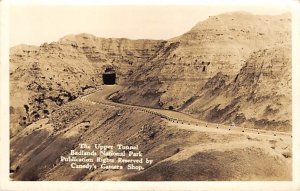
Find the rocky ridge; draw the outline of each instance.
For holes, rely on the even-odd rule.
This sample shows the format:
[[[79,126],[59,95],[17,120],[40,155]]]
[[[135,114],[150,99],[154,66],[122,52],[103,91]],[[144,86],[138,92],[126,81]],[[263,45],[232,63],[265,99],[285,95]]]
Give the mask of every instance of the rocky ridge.
[[[213,119],[208,116],[210,112],[214,113],[214,108],[209,105],[205,106],[209,101],[214,102],[214,106],[221,105],[231,107],[229,103],[239,100],[238,102],[249,102],[246,100],[237,99],[238,94],[226,92],[226,96],[219,96],[220,92],[226,90],[221,88],[236,82],[235,78],[244,79],[239,85],[235,85],[235,91],[243,86],[255,86],[259,84],[253,79],[249,78],[245,68],[250,68],[248,63],[251,62],[253,72],[260,76],[261,64],[266,59],[267,64],[264,69],[263,78],[260,78],[259,89],[263,90],[263,86],[268,88],[274,90],[276,95],[284,97],[285,101],[279,101],[280,109],[286,113],[283,121],[281,121],[282,117],[279,113],[274,115],[271,119],[262,114],[251,117],[251,112],[242,120],[238,120],[238,124],[241,124],[248,120],[252,121],[252,124],[244,124],[250,127],[254,127],[258,123],[262,126],[269,124],[267,128],[271,128],[272,124],[282,125],[282,130],[287,130],[291,128],[291,102],[289,102],[291,93],[291,86],[286,83],[291,80],[290,71],[291,55],[289,51],[291,50],[291,21],[289,13],[276,16],[266,16],[254,15],[243,12],[219,14],[199,23],[188,32],[178,37],[171,39],[166,43],[167,49],[161,49],[161,53],[151,61],[152,65],[138,68],[132,78],[132,85],[127,87],[114,98],[115,101],[124,102],[139,105],[146,105],[152,107],[172,108],[183,111],[209,121],[217,121],[229,124],[235,121],[235,117],[240,118],[239,112],[231,113],[234,117],[229,117],[230,111],[223,110],[223,115],[216,114]],[[249,88],[243,90],[245,94],[254,95],[258,93]],[[209,91],[209,86],[217,86],[213,95],[210,93],[206,95],[204,94]],[[198,103],[191,108],[189,108],[192,103],[198,99]],[[244,108],[246,113],[251,110],[255,111],[254,107],[248,109]],[[274,98],[270,94],[268,99],[271,103]],[[255,105],[260,108],[265,110],[265,106],[259,105]],[[259,97],[268,92],[261,91]],[[277,74],[277,80],[275,80],[273,72]],[[268,83],[272,81],[281,82],[283,83]],[[261,52],[268,52],[266,55]],[[200,100],[204,102],[199,104]],[[244,111],[240,112],[244,115]]]
[[[241,124],[250,120],[253,124],[260,123],[263,129],[264,124],[276,124],[278,118],[278,124],[284,125],[281,129],[290,129],[291,114],[289,109],[281,109],[290,107],[290,86],[286,86],[286,80],[290,80],[289,76],[283,75],[284,71],[278,70],[277,73],[279,78],[276,87],[271,84],[270,88],[276,91],[277,97],[281,97],[276,106],[272,104],[262,106],[262,110],[282,110],[285,114],[281,116],[280,111],[267,114],[261,113],[251,117],[252,113],[243,110],[252,110],[248,107],[232,113],[231,117],[227,115],[230,110],[215,111],[226,107],[237,100],[242,104],[248,100],[238,98],[235,93],[228,93],[229,89],[228,85],[236,81],[235,85],[229,85],[234,92],[241,87],[241,83],[249,86],[248,77],[243,68],[251,61],[253,53],[264,50],[273,55],[272,59],[279,59],[276,63],[280,66],[280,59],[290,60],[290,55],[286,50],[284,54],[274,55],[278,52],[268,52],[274,47],[290,47],[290,13],[276,16],[266,16],[254,15],[243,12],[236,12],[213,16],[199,23],[185,34],[167,41],[153,40],[106,39],[87,34],[69,35],[49,44],[45,43],[40,46],[31,46],[23,45],[11,48],[10,53],[10,71],[11,127],[12,135],[19,130],[35,121],[50,115],[59,107],[74,99],[97,89],[102,83],[101,74],[108,65],[115,68],[118,77],[117,82],[124,85],[124,90],[119,92],[113,99],[119,102],[167,109],[171,108],[192,114],[202,119],[224,123],[230,123],[234,121]],[[260,91],[269,81],[270,75],[260,79]],[[212,102],[206,106],[198,103],[205,98],[207,103],[208,96]],[[244,89],[244,94],[254,95],[258,92],[249,89]],[[272,72],[274,68],[270,67],[264,72]],[[273,100],[271,93],[268,100]],[[274,119],[276,123],[268,123]],[[211,86],[215,87],[212,94]],[[257,97],[263,97],[263,92]],[[259,70],[259,66],[252,69]]]
[[[128,72],[129,74],[135,68],[144,63],[153,56],[156,52],[164,43],[164,41],[140,40],[133,41],[126,39],[108,39],[98,38],[92,35],[86,34],[80,34],[78,35],[69,35],[61,39],[57,42],[53,42],[49,44],[45,43],[38,47],[22,45],[11,48],[10,53],[10,92],[11,106],[10,108],[12,129],[12,135],[22,127],[24,127],[39,119],[49,116],[58,107],[81,96],[96,90],[98,86],[102,84],[102,74],[105,68],[109,66],[114,67],[118,73],[118,83],[124,83]]]
[[[105,105],[94,105],[77,98],[95,91],[102,83],[101,73],[109,66],[115,68],[119,83],[125,88],[111,96],[114,101],[160,108],[173,109],[190,114],[198,118],[208,121],[228,124],[233,122],[238,125],[282,131],[291,131],[291,63],[290,14],[274,16],[258,16],[242,12],[217,15],[199,23],[190,31],[178,37],[165,41],[147,40],[111,39],[99,38],[88,34],[68,35],[55,42],[38,46],[23,45],[11,48],[10,57],[10,118],[11,122],[10,159],[10,168],[13,180],[26,180],[30,181],[43,180],[92,180],[150,180],[155,181],[190,180],[292,180],[292,139],[273,136],[235,134],[231,131],[221,132],[181,129],[176,124],[167,122],[154,114]],[[98,169],[90,171],[85,169],[74,169],[59,160],[61,156],[67,156],[71,149],[80,150],[79,143],[114,145],[121,143],[138,145],[144,156],[154,160],[154,164],[146,167],[144,171],[114,170]]]

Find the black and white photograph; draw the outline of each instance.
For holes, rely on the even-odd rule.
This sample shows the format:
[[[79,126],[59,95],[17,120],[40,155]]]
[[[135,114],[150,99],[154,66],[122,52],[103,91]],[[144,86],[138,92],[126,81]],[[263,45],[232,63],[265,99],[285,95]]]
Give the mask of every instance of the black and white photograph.
[[[213,182],[291,182],[295,181],[295,153],[295,129],[297,125],[294,120],[298,114],[293,112],[294,102],[297,97],[293,94],[295,62],[293,56],[296,43],[294,39],[295,15],[291,4],[189,4],[185,5],[99,4],[24,4],[10,4],[8,14],[9,21],[8,30],[7,60],[1,60],[1,64],[7,64],[7,76],[8,98],[6,102],[8,114],[7,121],[7,134],[1,133],[1,138],[5,136],[8,141],[7,171],[9,184],[28,182],[48,182],[59,181],[93,183],[152,182],[156,183],[188,181],[192,183]],[[292,186],[285,190],[300,189]]]

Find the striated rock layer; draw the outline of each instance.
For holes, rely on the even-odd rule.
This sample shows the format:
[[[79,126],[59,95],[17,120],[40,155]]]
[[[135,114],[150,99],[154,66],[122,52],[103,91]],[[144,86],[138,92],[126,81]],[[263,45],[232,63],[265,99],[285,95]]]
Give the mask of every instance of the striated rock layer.
[[[240,70],[233,80],[229,80],[228,76],[221,73],[221,72],[208,80],[194,101],[187,107],[181,108],[186,112],[190,113],[209,121],[224,123],[230,121],[243,126],[265,129],[270,129],[284,131],[290,130],[291,122],[291,52],[290,45],[286,45],[258,51],[253,53]]]
[[[271,16],[254,15],[243,12],[235,12],[210,17],[206,20],[199,23],[188,32],[180,36],[166,41],[152,40],[106,39],[87,34],[69,35],[49,44],[45,43],[40,46],[33,46],[21,45],[10,49],[10,89],[11,137],[22,128],[42,118],[46,118],[67,102],[71,101],[78,97],[96,90],[98,86],[102,84],[102,73],[108,67],[114,68],[117,74],[117,83],[124,85],[124,89],[113,97],[114,101],[167,109],[172,108],[188,113],[205,120],[223,123],[235,123],[246,126],[272,129],[291,130],[291,77],[290,73],[291,55],[290,47],[291,35],[291,21],[290,14]]]
[[[260,16],[242,12],[217,15],[199,23],[188,32],[167,42],[164,48],[160,50],[155,58],[151,60],[151,64],[137,69],[131,79],[131,85],[122,91],[113,99],[120,102],[166,108],[174,108],[194,115],[205,120],[229,124],[233,122],[250,127],[287,130],[291,129],[291,25],[290,14],[274,16]],[[262,112],[256,112],[258,108]]]
[[[11,130],[12,135],[19,130],[35,121],[48,116],[57,108],[68,102],[97,89],[97,86],[102,85],[102,74],[106,67],[112,67],[116,69],[118,78],[117,82],[122,84],[127,79],[128,73],[132,73],[133,69],[137,68],[151,58],[163,45],[165,41],[145,40],[109,39],[98,38],[92,35],[84,34],[78,35],[71,35],[64,37],[57,42],[53,42],[49,44],[45,43],[38,47],[22,45],[11,48],[10,53],[10,95],[11,105],[10,109],[11,115]]]
[[[210,128],[206,131],[200,128],[186,129],[179,124],[169,123],[157,116],[136,110],[129,110],[102,104],[92,104],[77,98],[97,90],[102,83],[102,73],[108,68],[112,68],[116,71],[117,83],[122,85],[122,90],[109,96],[115,101],[158,108],[173,109],[190,114],[200,119],[213,122],[228,124],[233,122],[238,125],[255,128],[287,131],[291,131],[291,63],[290,14],[274,16],[258,16],[243,12],[238,12],[213,16],[198,24],[188,32],[178,37],[165,41],[153,40],[106,39],[87,34],[72,35],[66,36],[56,42],[39,46],[21,45],[10,49],[10,118],[11,122],[10,161],[11,179],[20,181],[53,180],[148,180],[152,181],[187,180],[221,180],[292,180],[292,139],[278,136],[268,136],[250,133],[237,134],[232,131],[221,131]],[[67,157],[72,149],[78,151],[80,143],[110,145],[122,144],[127,145],[138,145],[143,157],[153,159],[153,166],[146,165],[143,171],[95,169],[74,169],[60,160],[61,156]],[[105,95],[102,90],[92,95],[97,101],[100,95]]]

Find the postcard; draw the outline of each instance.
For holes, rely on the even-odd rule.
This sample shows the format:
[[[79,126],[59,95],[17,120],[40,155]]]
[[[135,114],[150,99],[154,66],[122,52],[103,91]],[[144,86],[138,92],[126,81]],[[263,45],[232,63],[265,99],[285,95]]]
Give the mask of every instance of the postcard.
[[[2,1],[1,6],[1,68],[1,88],[4,92],[1,96],[1,189],[8,190],[209,190],[299,190],[299,136],[298,109],[296,105],[299,101],[298,49],[300,36],[298,5],[296,1],[243,3],[177,2],[155,3],[119,2],[115,3],[90,1],[62,2],[44,1],[40,2]]]

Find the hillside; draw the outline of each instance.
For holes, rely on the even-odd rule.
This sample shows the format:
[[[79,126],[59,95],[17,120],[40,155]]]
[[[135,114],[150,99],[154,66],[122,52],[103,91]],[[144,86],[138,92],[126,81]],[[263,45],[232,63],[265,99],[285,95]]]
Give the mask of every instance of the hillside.
[[[76,99],[55,111],[49,119],[38,120],[20,131],[10,140],[10,160],[11,168],[14,172],[11,178],[15,180],[39,181],[43,180],[76,181],[81,180],[90,181],[113,180],[148,180],[157,181],[196,180],[200,181],[213,180],[291,180],[291,137],[269,135],[247,134],[240,132],[228,131],[224,132],[215,130],[204,131],[201,127],[196,129],[188,129],[180,128],[177,124],[168,122],[155,115],[137,110],[129,110],[122,107],[113,107],[109,105],[97,104]],[[142,171],[125,169],[126,163],[123,170],[111,170],[100,168],[100,163],[97,169],[71,168],[69,163],[60,160],[61,156],[70,156],[70,149],[81,150],[79,143],[109,145],[123,144],[128,145],[138,145],[143,156],[154,161],[152,165],[142,164],[146,168]],[[111,87],[105,87],[96,93],[84,97],[90,101],[97,100],[102,96],[106,98],[105,89]],[[115,162],[106,165],[114,165],[119,163]],[[84,161],[77,164],[86,164]],[[108,158],[117,158],[113,156]]]
[[[253,53],[236,76],[234,80],[230,81],[228,76],[221,72],[208,80],[195,100],[187,107],[183,109],[185,112],[190,113],[209,121],[224,123],[233,121],[235,124],[253,128],[278,130],[283,131],[289,131],[292,123],[291,118],[291,52],[290,45],[281,46],[258,51]]]
[[[105,39],[86,34],[69,35],[61,39],[57,42],[53,42],[49,44],[45,43],[38,47],[22,45],[11,48],[10,53],[10,96],[11,104],[10,108],[11,118],[11,135],[35,121],[48,116],[58,107],[80,96],[96,90],[98,86],[102,84],[102,74],[107,66],[112,66],[116,68],[118,72],[118,83],[123,83],[126,79],[127,73],[134,68],[138,67],[152,57],[155,52],[165,43],[162,41],[142,40],[114,39]]]
[[[250,59],[252,63],[256,62],[250,57],[257,52],[269,50],[273,47],[284,47],[290,49],[291,34],[290,15],[286,14],[275,16],[260,16],[242,12],[217,15],[199,23],[188,32],[176,38],[172,39],[166,43],[165,48],[160,50],[156,57],[152,61],[151,65],[138,68],[130,79],[132,83],[114,98],[115,101],[124,102],[132,104],[166,108],[170,107],[178,110],[182,110],[186,112],[210,121],[218,121],[224,123],[231,123],[235,118],[239,116],[237,112],[232,116],[224,117],[231,112],[223,110],[222,116],[214,115],[213,119],[205,114],[214,112],[214,107],[208,108],[212,105],[203,106],[211,99],[214,106],[219,104],[225,107],[235,100],[236,96],[232,94],[217,98],[208,94],[204,95],[209,86],[220,86],[220,91],[222,91],[222,87],[227,85],[234,81],[241,68],[247,65]],[[282,54],[277,55],[268,51],[270,55],[264,54],[257,56],[260,63],[265,59],[275,59],[278,66],[271,67],[263,73],[272,72],[273,68],[280,68],[281,64],[286,65],[286,69],[280,70],[275,69],[278,75],[277,82],[284,81],[284,83],[269,84],[273,75],[265,75],[259,86],[270,86],[269,89],[276,89],[278,96],[283,96],[285,100],[290,100],[291,86],[286,86],[285,82],[291,79],[286,76],[285,70],[289,70],[291,57],[290,52],[286,51]],[[284,126],[281,128],[286,130],[291,128],[291,110],[282,108],[290,108],[290,101],[280,102],[277,109],[286,111],[283,122],[278,118],[278,122]],[[254,123],[262,121],[270,121],[260,112],[257,116],[249,116],[243,121],[250,120]],[[188,106],[200,97],[205,97],[204,102],[198,105],[197,109]],[[253,67],[254,73],[259,73],[260,67]],[[252,94],[257,94],[248,88],[245,93]],[[244,81],[249,84],[254,81],[246,82],[248,76],[244,76]],[[271,120],[276,120],[279,114],[273,116]],[[242,73],[238,76],[241,78],[246,73]],[[262,109],[266,106],[256,105]],[[273,65],[273,61],[269,60],[269,64]],[[279,63],[283,59],[286,63]],[[285,89],[285,93],[278,90]],[[273,100],[272,95],[269,100]],[[238,122],[239,125],[244,122]]]
[[[210,17],[206,20],[200,22],[185,34],[168,40],[133,40],[122,38],[101,38],[88,34],[68,35],[55,42],[43,44],[39,46],[22,45],[10,48],[10,165],[11,179],[23,181],[48,180],[149,180],[153,181],[186,180],[221,180],[292,180],[292,141],[290,133],[292,129],[291,44],[291,14],[284,14],[275,16],[255,15],[244,12],[233,12]],[[70,150],[80,151],[80,143],[108,145],[138,145],[144,157],[154,160],[152,165],[145,165],[144,171],[96,169],[71,168],[69,164],[61,161],[61,157],[70,156]],[[117,85],[104,85],[102,76],[108,68],[115,70]],[[250,127],[245,132],[243,128],[232,128],[232,123],[242,127]],[[277,131],[259,131],[252,128]],[[111,156],[100,156],[109,160]],[[192,118],[196,124],[190,124]],[[277,133],[284,130],[289,133]]]

